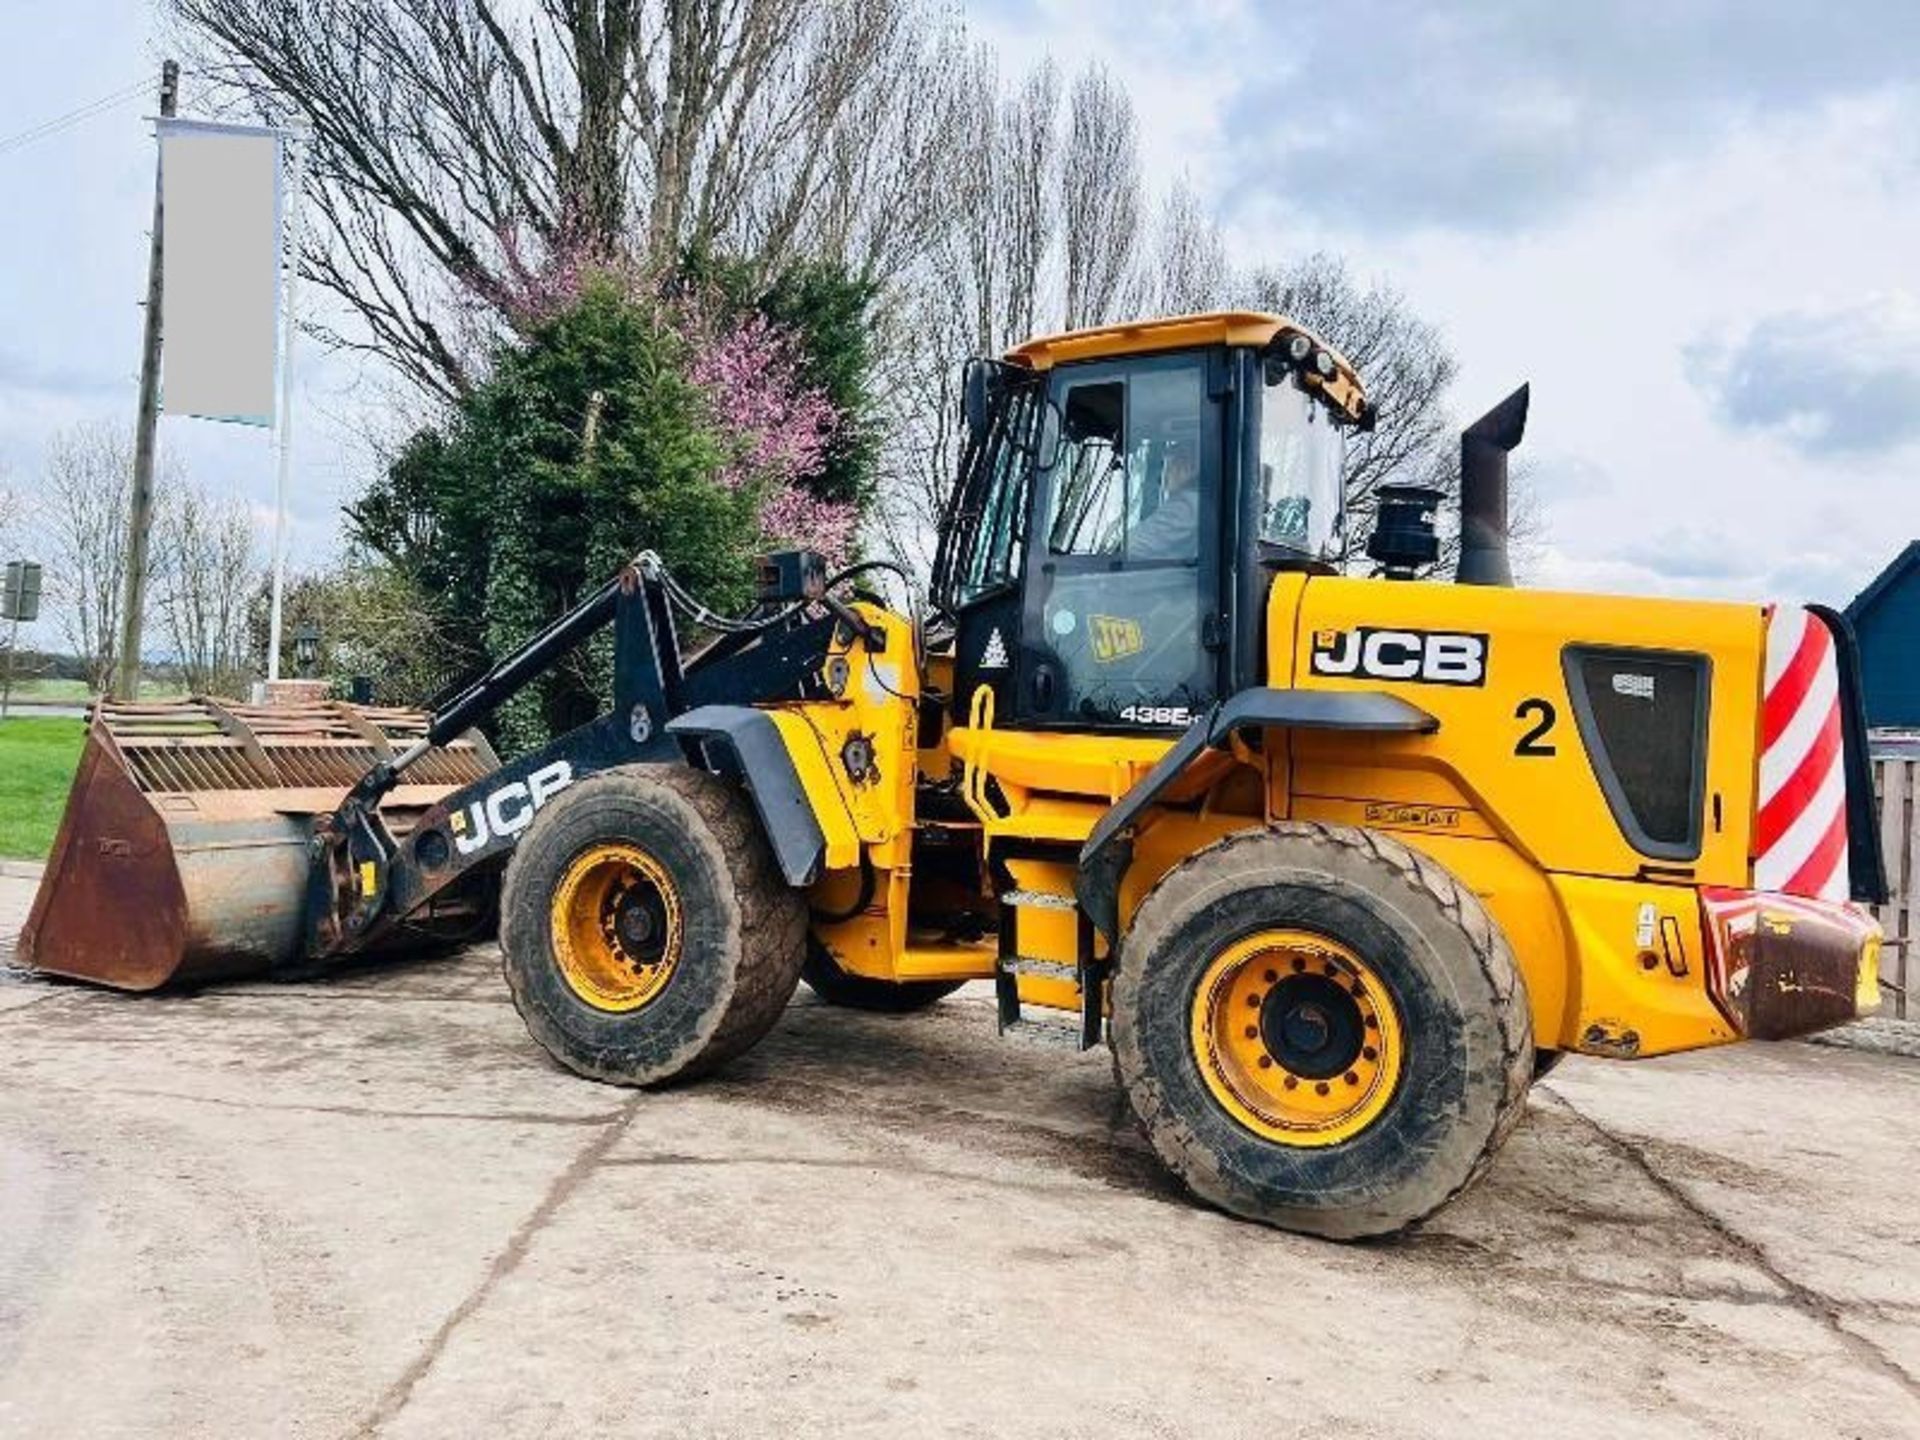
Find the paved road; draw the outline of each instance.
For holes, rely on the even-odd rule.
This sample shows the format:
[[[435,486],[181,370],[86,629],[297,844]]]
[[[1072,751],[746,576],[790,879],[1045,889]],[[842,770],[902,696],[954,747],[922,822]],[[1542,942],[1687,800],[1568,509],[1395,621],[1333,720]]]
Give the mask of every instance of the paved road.
[[[1908,1436],[1920,1433],[1920,1212],[1911,1165],[1920,1148],[1920,1062],[1810,1046],[1757,1047],[1630,1066],[1573,1061],[1536,1089],[1529,1117],[1483,1186],[1411,1241],[1346,1248],[1261,1230],[1194,1207],[1168,1185],[1117,1102],[1104,1059],[997,1042],[987,1000],[962,994],[920,1018],[861,1017],[798,1001],[770,1040],[721,1080],[643,1096],[581,1082],[545,1063],[506,1002],[490,954],[293,985],[144,1001],[38,982],[0,983],[0,1435],[806,1435]],[[0,880],[0,931],[23,910],[26,884]]]

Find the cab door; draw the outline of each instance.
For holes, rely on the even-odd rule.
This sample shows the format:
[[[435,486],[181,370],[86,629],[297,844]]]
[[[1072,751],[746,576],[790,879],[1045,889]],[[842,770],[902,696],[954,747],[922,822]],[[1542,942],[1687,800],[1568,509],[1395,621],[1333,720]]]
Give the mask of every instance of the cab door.
[[[1220,692],[1223,639],[1219,617],[1225,352],[1194,351],[1061,366],[1051,373],[1033,489],[1013,714],[1001,723],[1124,730],[1185,728]]]
[[[1035,375],[1001,383],[983,430],[969,441],[962,463],[957,506],[948,519],[936,561],[933,590],[936,603],[950,615],[954,626],[955,683],[949,706],[955,723],[965,725],[974,694],[983,685],[993,692],[996,716],[1003,722],[1017,710],[1016,659],[1020,652],[1021,609],[1036,441],[1045,383]]]

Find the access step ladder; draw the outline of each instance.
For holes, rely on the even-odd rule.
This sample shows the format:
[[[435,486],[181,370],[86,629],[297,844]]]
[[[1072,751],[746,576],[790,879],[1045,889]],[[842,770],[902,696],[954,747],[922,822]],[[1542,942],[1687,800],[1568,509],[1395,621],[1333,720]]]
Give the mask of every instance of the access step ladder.
[[[1044,891],[1013,888],[1000,894],[999,946],[994,973],[999,1034],[1070,1046],[1083,1051],[1102,1043],[1104,1024],[1104,992],[1110,961],[1094,956],[1094,929],[1073,896]],[[1072,961],[1021,955],[1018,950],[1019,916],[1023,910],[1071,911],[1076,915],[1077,958]],[[1080,1007],[1078,1027],[1054,1020],[1023,1016],[1018,977],[1024,975],[1074,984],[1079,990]]]

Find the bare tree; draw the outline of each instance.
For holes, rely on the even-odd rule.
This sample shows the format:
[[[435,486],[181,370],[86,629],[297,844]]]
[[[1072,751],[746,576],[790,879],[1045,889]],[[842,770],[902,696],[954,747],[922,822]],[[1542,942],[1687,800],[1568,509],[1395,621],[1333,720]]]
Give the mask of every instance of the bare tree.
[[[1063,201],[1064,321],[1069,330],[1122,317],[1135,303],[1137,250],[1142,212],[1136,117],[1124,86],[1096,64],[1075,78],[1070,97],[1068,135],[1062,158],[1060,187]]]
[[[345,677],[365,674],[376,681],[376,696],[382,703],[424,705],[451,679],[454,662],[443,640],[448,622],[443,604],[421,593],[398,568],[360,552],[350,552],[324,578],[324,615],[317,617],[329,654],[331,673]]]
[[[250,677],[249,605],[257,583],[260,557],[250,508],[236,496],[216,497],[197,485],[180,483],[163,492],[156,524],[156,578],[159,606],[184,683],[193,694],[241,695]]]
[[[1011,94],[1003,94],[993,53],[978,47],[963,62],[963,77],[952,113],[955,128],[935,184],[949,196],[950,223],[930,238],[918,279],[922,330],[932,330],[940,344],[970,353],[995,353],[1031,333],[1040,319],[1047,254],[1052,249],[1057,216],[1059,76],[1050,63],[1035,67]]]
[[[1537,487],[1533,468],[1525,458],[1518,458],[1512,469],[1509,484],[1508,536],[1511,567],[1518,583],[1526,584],[1539,574],[1552,540],[1551,528],[1540,492]]]
[[[774,266],[797,255],[826,253],[884,280],[917,249],[917,233],[937,219],[926,180],[947,131],[942,109],[955,48],[921,0],[532,0],[508,7],[490,0],[174,0],[175,11],[206,52],[202,69],[241,106],[273,115],[291,104],[313,127],[310,197],[321,221],[303,269],[357,313],[362,334],[333,339],[376,351],[429,391],[451,396],[467,386],[483,336],[544,268],[596,259],[637,259],[667,266],[686,248],[734,248]]]
[[[467,670],[471,656],[447,644],[447,636],[457,621],[448,615],[446,596],[426,593],[398,564],[353,545],[326,568],[287,575],[283,605],[281,674],[298,673],[293,635],[308,625],[318,634],[312,672],[342,688],[359,676],[371,679],[377,704],[424,706]],[[270,638],[270,578],[257,574],[244,608],[248,655],[253,663],[263,667]]]
[[[132,469],[132,435],[115,422],[84,422],[56,435],[48,445],[43,496],[38,516],[47,553],[45,582],[50,604],[68,644],[87,669],[89,682],[97,692],[109,689],[116,664],[127,550],[128,490]],[[164,476],[170,482],[178,469],[169,465]]]
[[[834,260],[856,275],[890,285],[906,275],[950,222],[957,197],[940,180],[953,144],[953,127],[962,101],[966,48],[960,32],[930,22],[905,4],[891,57],[873,66],[867,83],[856,90],[841,121],[830,132],[814,190],[812,210],[801,225],[783,230],[779,253],[768,253],[751,232],[733,237],[736,248],[759,255],[769,268],[797,256]]]
[[[1358,539],[1367,532],[1379,485],[1399,481],[1433,484],[1450,494],[1458,490],[1456,438],[1445,395],[1458,369],[1437,328],[1412,313],[1400,292],[1385,284],[1359,285],[1341,260],[1318,252],[1293,263],[1259,269],[1242,281],[1239,291],[1253,307],[1279,312],[1305,325],[1339,348],[1358,370],[1379,418],[1372,432],[1354,435],[1348,451],[1347,488],[1349,550],[1358,553]]]
[[[1163,315],[1191,314],[1216,309],[1225,303],[1234,285],[1220,228],[1183,176],[1170,187],[1160,203],[1143,287],[1153,312]]]
[[[4,462],[0,462],[0,560],[9,560],[17,557],[16,547],[24,542],[22,534],[26,513],[24,498],[10,483],[10,474]]]
[[[942,164],[928,176],[945,201],[936,210],[943,223],[926,239],[919,261],[895,285],[906,320],[901,344],[888,348],[899,382],[891,400],[903,419],[886,456],[878,527],[883,544],[903,563],[924,573],[935,541],[934,527],[951,487],[958,444],[959,377],[968,356],[999,354],[1038,333],[1120,317],[1139,303],[1142,205],[1136,118],[1126,90],[1103,69],[1091,66],[1073,81],[1063,110],[1062,78],[1050,60],[1037,65],[1009,89],[991,49],[978,45],[964,56],[947,110],[950,120]]]
[[[926,573],[959,450],[959,385],[962,364],[971,355],[995,355],[1053,323],[1048,313],[1056,291],[1049,266],[1057,248],[1061,83],[1052,64],[1037,65],[1010,92],[1001,84],[995,55],[977,46],[959,62],[942,165],[930,181],[943,195],[947,220],[926,244],[918,264],[895,285],[895,302],[883,317],[878,350],[888,358],[880,371],[889,384],[877,400],[899,418],[881,457],[883,471],[876,525],[884,548],[912,570]]]
[[[1050,61],[1033,69],[1010,99],[999,106],[998,125],[988,157],[996,172],[985,179],[995,224],[994,249],[1004,269],[1000,289],[1005,299],[975,336],[981,354],[993,354],[1032,335],[1051,321],[1042,318],[1050,308],[1048,264],[1062,219],[1059,172],[1063,160],[1058,129],[1060,78]]]

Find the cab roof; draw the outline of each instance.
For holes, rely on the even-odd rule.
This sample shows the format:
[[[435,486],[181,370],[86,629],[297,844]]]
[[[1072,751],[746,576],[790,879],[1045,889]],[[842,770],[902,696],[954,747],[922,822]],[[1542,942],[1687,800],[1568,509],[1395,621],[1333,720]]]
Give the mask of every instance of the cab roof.
[[[1115,323],[1033,338],[1007,351],[1007,361],[1042,372],[1064,363],[1218,345],[1264,347],[1283,331],[1299,331],[1333,356],[1336,367],[1333,377],[1321,387],[1336,406],[1357,418],[1365,409],[1363,381],[1347,358],[1308,327],[1279,314],[1253,311],[1220,311]],[[1310,385],[1320,377],[1308,375]]]

